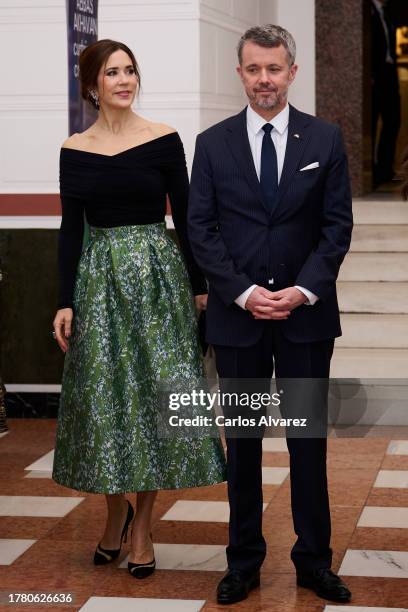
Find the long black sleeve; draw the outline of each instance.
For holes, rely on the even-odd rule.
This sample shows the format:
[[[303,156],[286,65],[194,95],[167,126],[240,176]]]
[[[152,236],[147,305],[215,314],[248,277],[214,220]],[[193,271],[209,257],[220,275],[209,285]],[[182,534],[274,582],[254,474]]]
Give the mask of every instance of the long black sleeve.
[[[60,163],[60,193],[62,212],[62,218],[59,235],[58,252],[59,276],[58,308],[73,308],[73,296],[77,269],[79,260],[81,255],[84,229],[84,204],[83,200],[79,195],[74,193],[72,186],[75,182],[75,177],[72,173],[72,170],[61,158]]]
[[[59,289],[58,308],[73,308],[73,296],[77,269],[79,260],[81,255],[84,229],[84,208],[82,202],[66,196],[61,198],[62,210],[62,220],[60,229],[58,250],[59,268]]]
[[[185,156],[183,146],[179,138],[179,145],[174,149],[171,159],[166,159],[165,175],[167,191],[170,201],[173,219],[180,245],[185,261],[194,295],[207,294],[207,284],[204,276],[197,264],[192,252],[187,233],[187,217],[189,190],[189,184]]]

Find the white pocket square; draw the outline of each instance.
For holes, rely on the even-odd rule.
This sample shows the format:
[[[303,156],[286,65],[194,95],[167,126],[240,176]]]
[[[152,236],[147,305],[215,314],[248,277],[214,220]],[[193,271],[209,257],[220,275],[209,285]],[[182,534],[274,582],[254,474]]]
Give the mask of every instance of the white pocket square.
[[[304,171],[314,169],[319,167],[319,162],[314,162],[300,169],[300,171]]]

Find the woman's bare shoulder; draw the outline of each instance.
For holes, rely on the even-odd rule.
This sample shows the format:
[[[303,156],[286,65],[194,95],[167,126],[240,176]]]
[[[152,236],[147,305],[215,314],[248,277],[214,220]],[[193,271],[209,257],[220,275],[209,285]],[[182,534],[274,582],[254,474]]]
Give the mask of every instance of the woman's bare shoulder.
[[[75,149],[83,150],[87,150],[89,143],[89,137],[88,130],[83,131],[85,132],[79,133],[75,133],[66,139],[62,145],[62,148]]]
[[[176,129],[166,124],[162,123],[154,123],[152,122],[150,127],[155,137],[159,137],[167,135],[167,134],[176,133],[177,131]]]

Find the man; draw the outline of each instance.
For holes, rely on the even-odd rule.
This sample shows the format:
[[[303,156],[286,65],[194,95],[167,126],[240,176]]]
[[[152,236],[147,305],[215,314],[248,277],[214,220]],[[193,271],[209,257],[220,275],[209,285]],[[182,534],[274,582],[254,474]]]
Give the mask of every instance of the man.
[[[394,175],[393,165],[400,123],[400,104],[399,83],[396,58],[396,31],[387,11],[386,0],[372,0],[371,8],[372,20],[372,131],[374,170],[374,187],[392,180]],[[377,130],[379,117],[381,117],[382,125],[377,145]]]
[[[339,128],[298,111],[287,103],[288,90],[296,75],[295,43],[289,32],[277,26],[253,27],[243,35],[238,46],[239,65],[237,69],[249,100],[249,106],[236,116],[227,119],[198,135],[192,174],[189,207],[190,240],[196,258],[209,282],[207,317],[207,341],[214,345],[221,388],[229,390],[237,379],[271,379],[274,370],[277,378],[328,378],[334,338],[341,334],[335,283],[341,263],[349,247],[352,227],[351,199],[346,157]],[[290,456],[292,511],[297,540],[291,554],[297,573],[298,584],[312,589],[320,596],[339,602],[349,601],[350,593],[337,576],[331,572],[330,519],[326,474],[326,438],[293,438],[287,439]],[[227,548],[228,572],[218,586],[218,603],[230,604],[246,598],[250,590],[259,585],[259,570],[266,554],[266,545],[262,533],[262,442],[260,438],[232,437],[227,439],[228,457],[228,486],[230,509],[230,540]]]

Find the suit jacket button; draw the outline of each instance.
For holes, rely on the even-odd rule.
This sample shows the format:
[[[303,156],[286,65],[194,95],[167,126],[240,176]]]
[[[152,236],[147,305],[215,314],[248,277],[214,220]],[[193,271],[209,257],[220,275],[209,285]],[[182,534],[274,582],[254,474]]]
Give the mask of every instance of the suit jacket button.
[[[272,278],[270,279],[268,279],[268,283],[269,285],[273,285],[274,283],[274,279]]]

